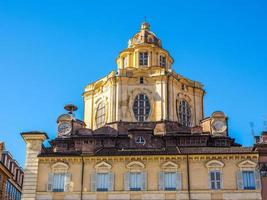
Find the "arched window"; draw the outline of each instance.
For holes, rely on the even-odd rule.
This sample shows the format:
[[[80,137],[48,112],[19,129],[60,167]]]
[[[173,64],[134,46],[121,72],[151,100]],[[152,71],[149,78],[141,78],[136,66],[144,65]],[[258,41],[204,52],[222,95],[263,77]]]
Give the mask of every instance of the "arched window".
[[[98,105],[96,113],[96,126],[98,127],[102,127],[105,123],[105,118],[106,114],[105,110],[105,106],[104,102],[102,102]]]
[[[142,122],[146,120],[147,120],[148,117],[150,112],[150,105],[148,97],[144,94],[139,94],[135,99],[133,107],[133,110],[136,120]]]
[[[191,125],[191,111],[190,106],[187,101],[183,100],[177,102],[178,106],[177,104],[178,117],[180,124],[184,125],[182,126],[187,126],[187,127]]]

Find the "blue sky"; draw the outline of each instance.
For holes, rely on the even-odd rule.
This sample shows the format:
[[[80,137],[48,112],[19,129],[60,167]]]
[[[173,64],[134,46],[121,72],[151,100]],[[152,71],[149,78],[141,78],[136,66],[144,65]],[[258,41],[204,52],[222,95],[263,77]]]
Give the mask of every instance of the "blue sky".
[[[263,123],[267,118],[267,94],[266,89],[267,65],[267,1],[230,0],[160,1],[83,1],[54,0],[38,1],[10,1],[2,0],[0,4],[0,71],[1,113],[0,140],[6,141],[6,147],[20,163],[24,164],[25,154],[25,145],[19,132],[37,130],[47,132],[50,138],[54,138],[56,131],[56,117],[64,112],[63,106],[67,103],[73,103],[80,107],[76,115],[83,119],[83,104],[82,95],[84,87],[89,83],[105,75],[112,70],[116,69],[115,59],[121,49],[126,48],[128,39],[137,31],[145,15],[153,30],[162,41],[165,49],[169,50],[175,61],[173,67],[176,72],[189,78],[203,83],[207,93],[205,97],[205,115],[209,116],[213,111],[220,110],[224,111],[229,118],[230,136],[236,138],[236,141],[246,146],[253,144],[249,122],[254,122],[256,134],[263,130]]]

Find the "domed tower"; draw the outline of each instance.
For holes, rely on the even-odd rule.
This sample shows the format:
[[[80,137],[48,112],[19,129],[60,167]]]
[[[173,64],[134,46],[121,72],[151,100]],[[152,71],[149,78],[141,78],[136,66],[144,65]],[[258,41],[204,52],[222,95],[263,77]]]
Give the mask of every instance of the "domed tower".
[[[88,128],[95,130],[107,126],[117,127],[113,125],[120,122],[131,123],[136,123],[140,125],[168,121],[184,127],[192,127],[199,126],[200,122],[203,118],[203,102],[204,92],[201,83],[187,79],[176,73],[172,70],[173,59],[170,55],[168,51],[163,48],[161,41],[150,29],[150,25],[145,21],[141,26],[140,31],[129,40],[127,48],[120,52],[116,60],[118,67],[117,72],[113,71],[105,77],[85,87],[84,102],[85,107],[84,116],[84,120]]]
[[[131,38],[128,43],[128,47],[120,53],[117,59],[117,64],[120,72],[120,69],[133,68],[156,67],[154,66],[162,67],[168,70],[171,69],[171,65],[173,64],[173,60],[168,51],[162,48],[161,40],[150,30],[150,23],[144,22],[141,26],[140,31]]]

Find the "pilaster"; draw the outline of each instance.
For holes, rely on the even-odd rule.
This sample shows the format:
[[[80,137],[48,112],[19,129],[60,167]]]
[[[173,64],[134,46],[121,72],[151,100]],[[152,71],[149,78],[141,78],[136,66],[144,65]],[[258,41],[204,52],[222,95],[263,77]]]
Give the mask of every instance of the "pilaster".
[[[37,181],[38,175],[38,154],[41,152],[42,144],[47,138],[48,140],[47,134],[42,132],[25,132],[20,134],[23,138],[26,144],[26,156],[25,165],[24,182],[22,192],[22,200],[35,200],[36,198]]]

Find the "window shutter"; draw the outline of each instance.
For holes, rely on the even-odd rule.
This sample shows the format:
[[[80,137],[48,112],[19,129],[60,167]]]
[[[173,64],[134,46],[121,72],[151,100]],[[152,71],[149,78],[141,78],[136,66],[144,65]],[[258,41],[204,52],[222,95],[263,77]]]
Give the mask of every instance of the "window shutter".
[[[109,180],[108,191],[113,191],[114,189],[114,173],[110,172],[112,173],[109,173]]]
[[[219,188],[223,190],[224,188],[224,176],[223,172],[220,172],[220,178],[221,188]]]
[[[95,192],[96,190],[96,176],[97,174],[96,173],[92,173],[91,176],[91,192]]]
[[[176,189],[178,190],[182,190],[182,176],[181,172],[176,172]]]
[[[66,172],[65,177],[64,192],[72,191],[71,190],[71,174],[69,173],[67,173]]]
[[[160,191],[165,189],[164,186],[164,172],[159,172],[158,177],[158,186]]]
[[[211,177],[211,173],[213,172],[209,171],[208,174],[208,181],[209,189],[212,189],[212,184],[211,181],[212,183]]]
[[[129,183],[130,179],[129,181],[130,177],[130,173],[128,172],[127,171],[124,175],[124,189],[125,191],[129,191],[130,189],[130,181]]]
[[[255,178],[256,188],[257,190],[261,189],[261,183],[260,172],[257,170],[255,170],[254,174],[255,172]]]
[[[142,172],[142,191],[148,190],[147,189],[147,173],[146,172]]]
[[[49,173],[48,178],[47,188],[47,192],[52,192],[53,190],[53,173]]]
[[[243,180],[242,171],[238,171],[237,174],[237,187],[239,190],[243,190]]]

